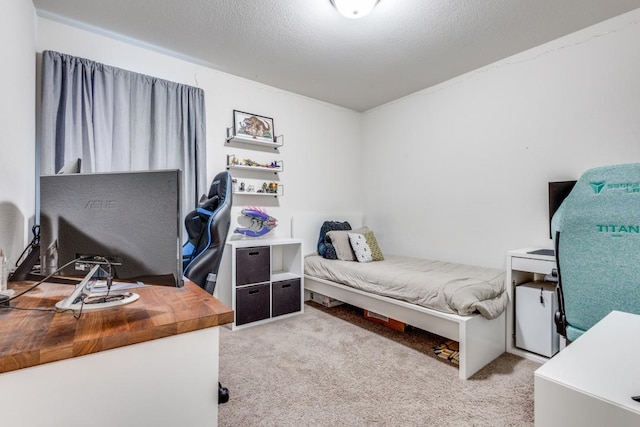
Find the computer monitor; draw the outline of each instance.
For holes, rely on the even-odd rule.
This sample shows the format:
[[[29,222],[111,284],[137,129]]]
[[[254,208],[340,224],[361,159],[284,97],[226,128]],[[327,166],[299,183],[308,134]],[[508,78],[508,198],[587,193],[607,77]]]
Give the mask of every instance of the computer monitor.
[[[548,204],[549,214],[548,218],[549,228],[549,238],[553,238],[551,227],[551,223],[553,216],[564,200],[569,194],[575,185],[577,181],[573,180],[568,181],[548,182]]]
[[[57,266],[61,267],[72,260],[83,257],[105,257],[116,265],[114,269],[114,278],[162,285],[183,286],[182,265],[182,234],[181,201],[182,178],[180,169],[131,172],[58,174],[40,177],[40,230],[41,266],[50,259],[47,248],[57,247]],[[75,270],[75,263],[60,270],[61,275],[83,275],[87,272]]]

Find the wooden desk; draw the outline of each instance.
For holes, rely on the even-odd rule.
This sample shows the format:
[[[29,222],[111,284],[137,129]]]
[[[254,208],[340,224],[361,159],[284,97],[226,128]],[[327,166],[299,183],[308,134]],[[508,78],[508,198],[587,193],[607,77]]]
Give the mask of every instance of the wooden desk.
[[[217,425],[217,397],[219,325],[233,322],[233,311],[193,283],[186,283],[183,288],[152,286],[134,289],[140,296],[139,300],[124,306],[103,311],[85,312],[77,320],[71,312],[28,311],[0,308],[0,403],[9,411],[3,411],[3,424],[19,426],[82,426],[134,426],[145,425],[164,426],[187,425]],[[19,308],[50,308],[71,292],[72,286],[46,283],[11,303]],[[25,283],[10,284],[17,291],[29,285]]]

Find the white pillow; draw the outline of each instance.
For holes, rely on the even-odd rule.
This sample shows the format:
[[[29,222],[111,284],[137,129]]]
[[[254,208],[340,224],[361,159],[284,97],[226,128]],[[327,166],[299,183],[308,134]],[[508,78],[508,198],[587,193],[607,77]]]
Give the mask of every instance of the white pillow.
[[[369,262],[373,261],[373,257],[369,246],[364,235],[356,233],[348,233],[349,238],[351,245],[356,257],[358,262]]]
[[[366,230],[363,234],[348,233],[351,246],[358,262],[363,262],[380,261],[384,260],[384,257],[372,230]]]

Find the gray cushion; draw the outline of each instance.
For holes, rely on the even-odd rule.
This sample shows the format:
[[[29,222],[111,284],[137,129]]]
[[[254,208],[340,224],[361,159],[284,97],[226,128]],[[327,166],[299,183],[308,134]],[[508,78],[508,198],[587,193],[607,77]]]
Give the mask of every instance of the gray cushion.
[[[356,258],[350,243],[348,233],[352,233],[363,234],[369,230],[365,227],[355,230],[333,230],[326,233],[335,249],[336,253],[337,259],[348,261],[356,261]]]

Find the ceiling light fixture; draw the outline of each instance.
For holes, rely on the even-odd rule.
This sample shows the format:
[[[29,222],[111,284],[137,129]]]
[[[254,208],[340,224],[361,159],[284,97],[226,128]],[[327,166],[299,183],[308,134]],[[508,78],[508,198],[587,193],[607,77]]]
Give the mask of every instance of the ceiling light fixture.
[[[351,19],[355,19],[364,17],[370,13],[378,2],[380,0],[330,0],[330,1],[338,11],[341,14],[346,17]]]

